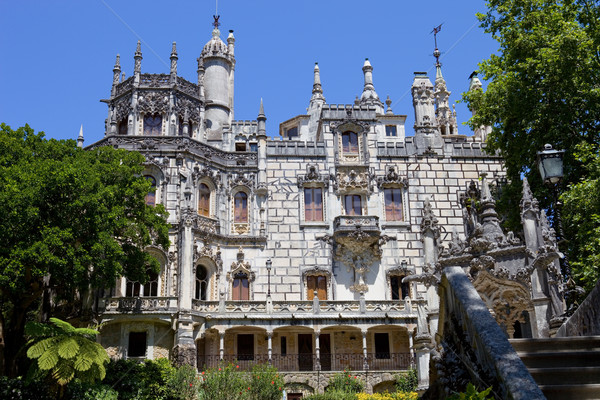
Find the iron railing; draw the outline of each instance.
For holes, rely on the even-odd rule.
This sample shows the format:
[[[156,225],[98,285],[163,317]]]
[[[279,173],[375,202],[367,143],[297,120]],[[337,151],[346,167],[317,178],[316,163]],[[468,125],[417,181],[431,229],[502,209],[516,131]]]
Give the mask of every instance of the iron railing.
[[[223,364],[233,363],[242,371],[247,371],[257,364],[271,364],[280,371],[341,371],[345,370],[362,371],[366,369],[373,371],[390,370],[406,370],[414,363],[411,353],[368,353],[366,359],[363,354],[353,353],[339,353],[333,354],[321,353],[319,358],[314,354],[272,354],[271,358],[266,354],[226,355],[222,359],[217,355],[210,355],[198,356],[198,367],[201,369],[216,368]]]

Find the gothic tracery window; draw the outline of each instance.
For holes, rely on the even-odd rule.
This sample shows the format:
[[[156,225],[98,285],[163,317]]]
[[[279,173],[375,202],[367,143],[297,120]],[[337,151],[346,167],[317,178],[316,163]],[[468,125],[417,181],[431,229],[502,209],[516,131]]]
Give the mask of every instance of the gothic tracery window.
[[[155,114],[148,114],[144,115],[143,124],[143,131],[144,135],[153,136],[162,134],[162,116]]]
[[[196,269],[195,286],[195,299],[200,300],[206,301],[208,298],[208,273],[206,268],[202,265],[198,265]]]

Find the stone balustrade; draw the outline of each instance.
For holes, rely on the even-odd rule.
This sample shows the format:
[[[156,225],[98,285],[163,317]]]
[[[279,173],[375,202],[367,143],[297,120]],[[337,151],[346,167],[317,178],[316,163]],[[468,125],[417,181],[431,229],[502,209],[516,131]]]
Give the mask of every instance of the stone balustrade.
[[[104,312],[135,312],[168,311],[176,310],[177,306],[177,297],[116,297],[101,300],[100,308],[104,308]]]

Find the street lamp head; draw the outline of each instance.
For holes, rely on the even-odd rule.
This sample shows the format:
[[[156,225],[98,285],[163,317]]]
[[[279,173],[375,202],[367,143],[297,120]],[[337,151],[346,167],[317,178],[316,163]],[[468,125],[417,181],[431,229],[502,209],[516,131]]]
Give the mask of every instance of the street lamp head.
[[[537,163],[542,179],[545,183],[556,184],[562,180],[563,176],[563,160],[564,150],[554,150],[550,144],[546,144],[543,151],[537,152]]]
[[[266,264],[266,268],[268,272],[270,272],[272,268],[272,262],[270,258],[268,260],[267,258]]]

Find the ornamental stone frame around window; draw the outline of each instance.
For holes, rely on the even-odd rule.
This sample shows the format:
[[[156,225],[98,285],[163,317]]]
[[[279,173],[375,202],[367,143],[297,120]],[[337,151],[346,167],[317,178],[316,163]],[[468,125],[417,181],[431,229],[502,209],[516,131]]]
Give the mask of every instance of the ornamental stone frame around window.
[[[377,176],[377,185],[379,189],[380,203],[383,207],[381,215],[383,223],[391,224],[406,225],[410,219],[409,211],[408,192],[408,181],[407,177],[399,175],[396,171],[396,166],[388,165],[386,168],[386,174],[382,176]],[[401,190],[402,220],[387,220],[387,214],[385,208],[385,189],[392,189],[397,188]]]
[[[231,264],[230,271],[227,272],[226,277],[227,282],[228,280],[229,294],[229,300],[233,300],[232,293],[233,295],[233,287],[234,279],[241,274],[245,275],[248,280],[248,288],[249,300],[252,301],[254,293],[253,292],[254,287],[253,283],[256,277],[254,271],[251,270],[251,265],[248,261],[244,261],[245,255],[242,247],[240,245],[237,255],[237,260]]]
[[[327,189],[329,186],[330,177],[328,173],[324,174],[319,173],[318,165],[314,164],[309,164],[306,169],[307,173],[302,175],[298,175],[297,185],[300,193],[299,199],[300,219],[301,224],[312,225],[328,225],[327,220]],[[316,221],[306,220],[306,213],[305,204],[306,206],[305,191],[308,188],[319,188],[323,191],[321,192],[322,212],[322,220]]]
[[[358,164],[366,161],[365,148],[365,139],[371,125],[368,122],[350,119],[340,121],[335,121],[330,123],[330,128],[333,134],[334,133],[336,153],[335,159],[337,163],[346,164]],[[343,149],[342,136],[346,132],[353,132],[357,134],[358,146],[358,151],[355,153],[344,153]],[[346,110],[350,112],[349,116],[351,116],[351,110]]]
[[[386,273],[386,282],[387,286],[386,287],[387,294],[389,299],[392,299],[392,289],[391,280],[392,276],[405,277],[416,274],[415,273],[414,267],[402,266],[395,266],[386,270],[385,275]],[[409,282],[408,286],[409,290],[409,298],[412,299],[414,294],[415,294],[411,283]],[[399,300],[405,300],[401,299]]]
[[[332,279],[331,272],[327,269],[317,266],[316,266],[302,270],[302,279],[304,288],[303,293],[306,299],[308,299],[308,276],[325,276],[327,284],[326,287],[326,300],[331,300],[333,296],[332,287]]]
[[[251,189],[245,186],[236,186],[231,191],[230,200],[231,230],[231,234],[246,235],[252,233],[250,228],[252,220],[251,209],[252,211]],[[247,197],[246,209],[247,221],[245,222],[235,222],[235,196],[241,192],[245,193]]]

